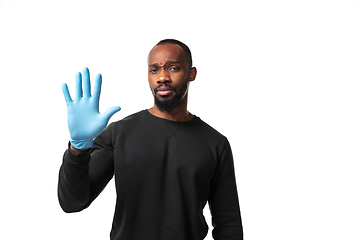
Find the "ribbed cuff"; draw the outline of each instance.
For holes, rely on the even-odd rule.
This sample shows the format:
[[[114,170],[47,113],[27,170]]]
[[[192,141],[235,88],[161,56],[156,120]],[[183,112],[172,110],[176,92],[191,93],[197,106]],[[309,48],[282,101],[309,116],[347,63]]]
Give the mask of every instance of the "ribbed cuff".
[[[64,163],[70,165],[80,167],[88,167],[88,166],[90,159],[90,153],[91,149],[89,149],[85,151],[83,151],[78,154],[73,153],[70,147],[70,143],[71,144],[69,141],[68,145],[68,149],[69,150],[65,151],[63,159]]]

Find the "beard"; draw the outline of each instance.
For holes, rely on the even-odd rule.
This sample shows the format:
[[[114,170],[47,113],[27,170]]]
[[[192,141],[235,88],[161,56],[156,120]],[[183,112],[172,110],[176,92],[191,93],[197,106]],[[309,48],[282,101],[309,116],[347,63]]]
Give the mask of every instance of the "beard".
[[[182,86],[179,87],[179,92],[177,89],[170,85],[166,84],[162,84],[157,87],[153,90],[154,100],[155,104],[161,112],[170,112],[180,104],[183,101],[186,91],[187,93],[188,81],[185,81]],[[156,96],[156,89],[160,87],[165,87],[163,86],[171,87],[174,91],[175,92],[175,96],[174,97],[168,96]]]

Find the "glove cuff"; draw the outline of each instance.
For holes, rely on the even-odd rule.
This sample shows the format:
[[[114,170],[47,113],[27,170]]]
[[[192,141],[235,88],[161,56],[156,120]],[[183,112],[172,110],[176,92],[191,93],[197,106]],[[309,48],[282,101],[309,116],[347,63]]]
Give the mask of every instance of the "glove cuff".
[[[77,149],[81,149],[90,148],[93,146],[93,140],[76,140],[70,139],[70,143],[73,144],[71,145]]]

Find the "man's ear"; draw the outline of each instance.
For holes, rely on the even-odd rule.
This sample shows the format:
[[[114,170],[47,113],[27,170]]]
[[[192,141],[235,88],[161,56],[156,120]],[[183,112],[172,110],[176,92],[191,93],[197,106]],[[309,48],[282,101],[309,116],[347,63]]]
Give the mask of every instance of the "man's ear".
[[[197,73],[197,71],[196,67],[192,67],[190,70],[189,78],[189,82],[194,81],[196,77]]]

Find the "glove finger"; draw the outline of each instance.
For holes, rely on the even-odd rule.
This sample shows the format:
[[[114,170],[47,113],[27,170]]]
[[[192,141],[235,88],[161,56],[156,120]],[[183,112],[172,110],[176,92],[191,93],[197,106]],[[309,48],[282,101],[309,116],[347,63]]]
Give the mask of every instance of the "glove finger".
[[[78,99],[82,98],[83,94],[82,87],[82,76],[80,72],[79,71],[76,75],[76,83],[75,81],[76,87],[75,85],[76,89],[76,99]]]
[[[90,81],[90,77],[89,70],[86,66],[83,70],[83,85],[84,97],[90,97],[91,95],[90,90],[91,92]]]
[[[107,123],[111,117],[117,112],[121,110],[121,108],[117,106],[116,107],[112,107],[107,110],[107,111],[102,114],[102,116],[106,119]]]
[[[71,101],[72,103],[72,100],[69,92],[68,87],[66,83],[63,83],[62,88],[63,94],[66,102],[68,105]]]
[[[95,83],[93,93],[93,97],[97,99],[98,102],[100,98],[101,87],[102,83],[102,78],[101,74],[97,74],[95,81]]]

